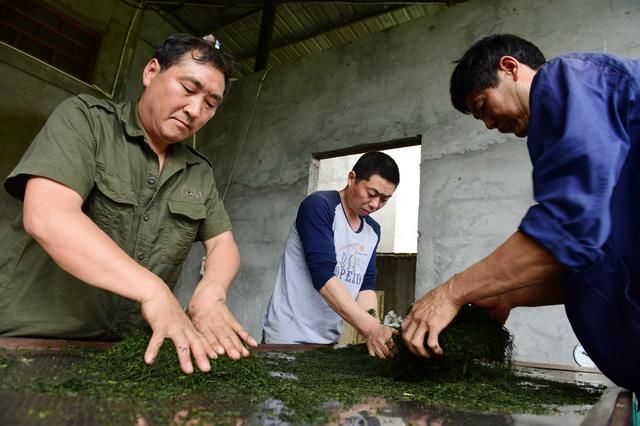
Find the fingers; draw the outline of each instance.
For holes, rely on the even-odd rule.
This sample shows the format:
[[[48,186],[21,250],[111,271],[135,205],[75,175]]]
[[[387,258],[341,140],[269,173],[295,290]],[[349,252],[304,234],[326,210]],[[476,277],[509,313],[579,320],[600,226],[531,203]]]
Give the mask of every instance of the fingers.
[[[378,343],[380,342],[372,341],[370,340],[367,345],[369,354],[371,357],[375,357],[385,359],[390,356],[390,352],[388,348],[383,344]]]
[[[385,348],[384,352],[385,358],[391,358],[395,356],[397,352],[397,348],[394,341],[392,337],[390,337],[385,340],[384,346]]]
[[[164,341],[164,335],[160,333],[154,331],[149,341],[144,357],[145,363],[149,365],[153,364],[156,358],[160,348]]]
[[[420,323],[414,330],[413,334],[408,336],[409,340],[409,349],[415,354],[423,357],[430,358],[431,354],[424,346],[425,337],[429,332],[428,327],[424,324]]]
[[[242,342],[245,342],[253,347],[257,347],[257,343],[233,316],[229,315],[227,319],[232,332],[233,341],[236,348],[241,354],[244,358],[245,357],[249,356],[249,352]]]
[[[193,332],[187,332],[186,334],[173,337],[170,337],[174,344],[180,365],[182,371],[187,374],[191,374],[194,370],[192,360],[192,355],[195,360],[199,370],[203,372],[208,372],[211,368],[207,352],[203,343],[201,336]]]
[[[222,307],[218,306],[216,310],[208,311],[206,316],[191,312],[194,324],[197,329],[201,331],[205,339],[213,349],[217,357],[226,354],[229,358],[236,360],[249,355],[249,351],[242,342],[246,342],[250,347],[257,347],[257,342],[237,321],[223,304]]]
[[[238,327],[234,328],[234,332],[246,343],[250,346],[253,347],[257,347],[258,345],[257,341],[238,323],[236,321],[236,323]]]
[[[398,332],[386,326],[382,326],[378,333],[367,340],[367,345],[370,356],[374,356],[383,359],[392,358],[396,352],[395,344],[392,335]]]
[[[403,340],[410,351],[416,355],[428,358],[432,357],[433,354],[440,356],[444,353],[441,346],[439,344],[439,335],[442,329],[437,327],[432,327],[431,329],[424,323],[409,319],[409,323],[403,323]],[[426,348],[425,345],[425,337],[426,339]]]
[[[226,353],[228,357],[232,359],[237,360],[243,357],[247,357],[249,354],[248,350],[243,346],[240,340],[235,333],[225,333],[220,339],[220,343],[224,349],[224,353]]]
[[[427,358],[430,358],[432,354],[424,347],[425,336],[429,331],[428,326],[423,322],[416,320],[410,313],[402,324],[402,336],[406,346],[413,354]]]
[[[205,348],[206,344],[204,343],[204,339],[196,332],[197,336],[192,338],[190,346],[193,357],[195,360],[199,370],[205,373],[211,371],[211,366],[209,360],[209,352]]]
[[[217,354],[219,356],[226,354],[229,358],[237,360],[238,359],[249,356],[249,352],[240,339],[233,328],[229,324],[222,322],[208,323],[203,333],[205,338]],[[256,344],[255,340],[251,338],[252,343]],[[246,335],[248,335],[245,330]]]
[[[436,328],[432,328],[428,333],[427,344],[428,348],[435,354],[440,356],[443,355],[443,351],[439,344],[438,338],[441,330]]]
[[[192,359],[192,355],[195,360],[199,370],[203,372],[210,372],[211,366],[208,358],[207,345],[196,332],[191,332],[179,333],[173,337],[165,335],[165,333],[154,331],[149,341],[144,357],[145,362],[150,365],[156,360],[159,351],[163,344],[166,336],[173,341],[175,347],[181,370],[187,374],[193,373],[194,369]]]
[[[189,374],[193,373],[193,365],[191,359],[191,355],[188,343],[187,344],[186,339],[173,339],[178,358],[181,369],[184,373]]]

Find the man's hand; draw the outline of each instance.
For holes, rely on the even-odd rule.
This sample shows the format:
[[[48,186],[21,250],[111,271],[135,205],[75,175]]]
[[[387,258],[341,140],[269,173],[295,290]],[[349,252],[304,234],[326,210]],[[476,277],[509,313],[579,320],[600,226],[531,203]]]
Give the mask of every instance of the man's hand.
[[[233,316],[226,303],[224,291],[211,286],[198,286],[189,304],[187,312],[191,318],[195,327],[214,350],[214,358],[225,353],[232,359],[238,359],[249,356],[249,352],[242,342],[246,342],[249,346],[256,347],[257,343]]]
[[[163,283],[159,291],[149,298],[140,302],[143,316],[152,329],[153,333],[146,350],[144,359],[147,364],[153,363],[165,338],[171,339],[176,349],[181,368],[184,373],[191,374],[194,370],[191,355],[195,360],[199,369],[204,372],[209,372],[211,367],[208,357],[216,357],[213,349],[196,329],[170,290]]]
[[[229,309],[226,303],[226,294],[239,268],[240,260],[238,248],[230,230],[203,242],[207,255],[203,278],[198,284],[188,306],[187,312],[196,328],[214,350],[215,357],[226,353],[231,359],[238,359],[248,356],[249,352],[242,342],[246,342],[249,346],[256,347],[257,343],[239,323]]]
[[[393,334],[398,333],[393,329],[381,324],[377,324],[365,331],[364,337],[366,338],[367,348],[370,356],[375,356],[382,359],[390,358],[395,355],[396,349],[393,340]]]
[[[402,324],[402,331],[403,339],[410,351],[417,355],[429,358],[433,354],[442,355],[443,351],[439,344],[438,337],[441,331],[454,319],[461,307],[459,304],[455,303],[450,295],[450,281],[430,291],[417,301],[413,305],[410,312],[404,320]],[[428,350],[424,346],[425,336],[428,336],[427,342]]]

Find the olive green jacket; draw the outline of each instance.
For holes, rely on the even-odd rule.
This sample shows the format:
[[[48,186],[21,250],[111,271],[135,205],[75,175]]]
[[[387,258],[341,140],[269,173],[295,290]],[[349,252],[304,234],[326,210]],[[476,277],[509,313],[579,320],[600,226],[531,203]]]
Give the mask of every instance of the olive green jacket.
[[[27,179],[31,176],[47,177],[71,188],[83,197],[83,211],[131,257],[164,280],[170,287],[174,286],[192,242],[196,240],[204,241],[231,229],[230,221],[216,189],[211,165],[206,158],[183,143],[170,145],[161,174],[157,157],[146,142],[135,103],[119,104],[85,95],[81,95],[62,102],[51,115],[18,164],[4,182],[6,191],[22,201]],[[58,267],[38,243],[25,232],[20,214],[0,244],[0,335],[103,339],[120,337],[132,327],[141,323],[138,305],[124,298],[81,282]]]

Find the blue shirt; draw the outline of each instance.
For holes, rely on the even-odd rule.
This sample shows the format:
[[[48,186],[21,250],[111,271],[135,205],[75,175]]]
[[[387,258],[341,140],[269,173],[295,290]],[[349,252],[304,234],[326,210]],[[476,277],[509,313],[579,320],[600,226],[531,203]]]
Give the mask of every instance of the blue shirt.
[[[380,228],[377,222],[368,216],[362,218],[360,227],[356,232],[352,229],[343,209],[339,193],[335,191],[318,191],[305,198],[298,209],[296,220],[290,231],[277,275],[275,287],[263,323],[265,343],[315,343],[328,344],[336,342],[342,333],[343,320],[327,303],[319,292],[329,279],[337,277],[355,300],[360,291],[374,290],[376,271],[376,251],[380,236]]]
[[[640,61],[599,53],[572,53],[552,59],[537,72],[531,88],[528,148],[533,167],[533,187],[536,204],[530,208],[520,225],[520,230],[536,240],[553,254],[568,269],[563,284],[565,303],[568,317],[577,336],[595,363],[611,380],[624,387],[640,389],[640,224]]]

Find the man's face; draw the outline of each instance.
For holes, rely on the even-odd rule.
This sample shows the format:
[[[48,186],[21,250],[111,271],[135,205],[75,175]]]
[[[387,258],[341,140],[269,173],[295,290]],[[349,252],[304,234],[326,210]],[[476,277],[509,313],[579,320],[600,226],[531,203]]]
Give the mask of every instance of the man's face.
[[[500,82],[497,87],[475,92],[467,96],[467,106],[474,118],[482,120],[488,129],[497,129],[502,133],[512,133],[519,137],[527,137],[529,122],[529,113],[528,92],[524,93],[522,89],[510,74],[499,71],[498,76]]]
[[[145,68],[143,75],[143,82],[145,89],[140,102],[140,114],[145,131],[150,138],[152,144],[164,146],[184,140],[196,132],[213,117],[222,100],[225,87],[224,75],[211,65],[197,63],[191,58],[191,53],[187,53],[182,58],[180,62],[162,71],[156,59],[152,59]]]
[[[361,216],[366,216],[382,208],[393,194],[396,188],[394,184],[390,182],[378,175],[372,175],[369,180],[362,179],[356,182],[355,172],[351,171],[348,177],[349,184],[348,189],[348,201],[350,209]]]

